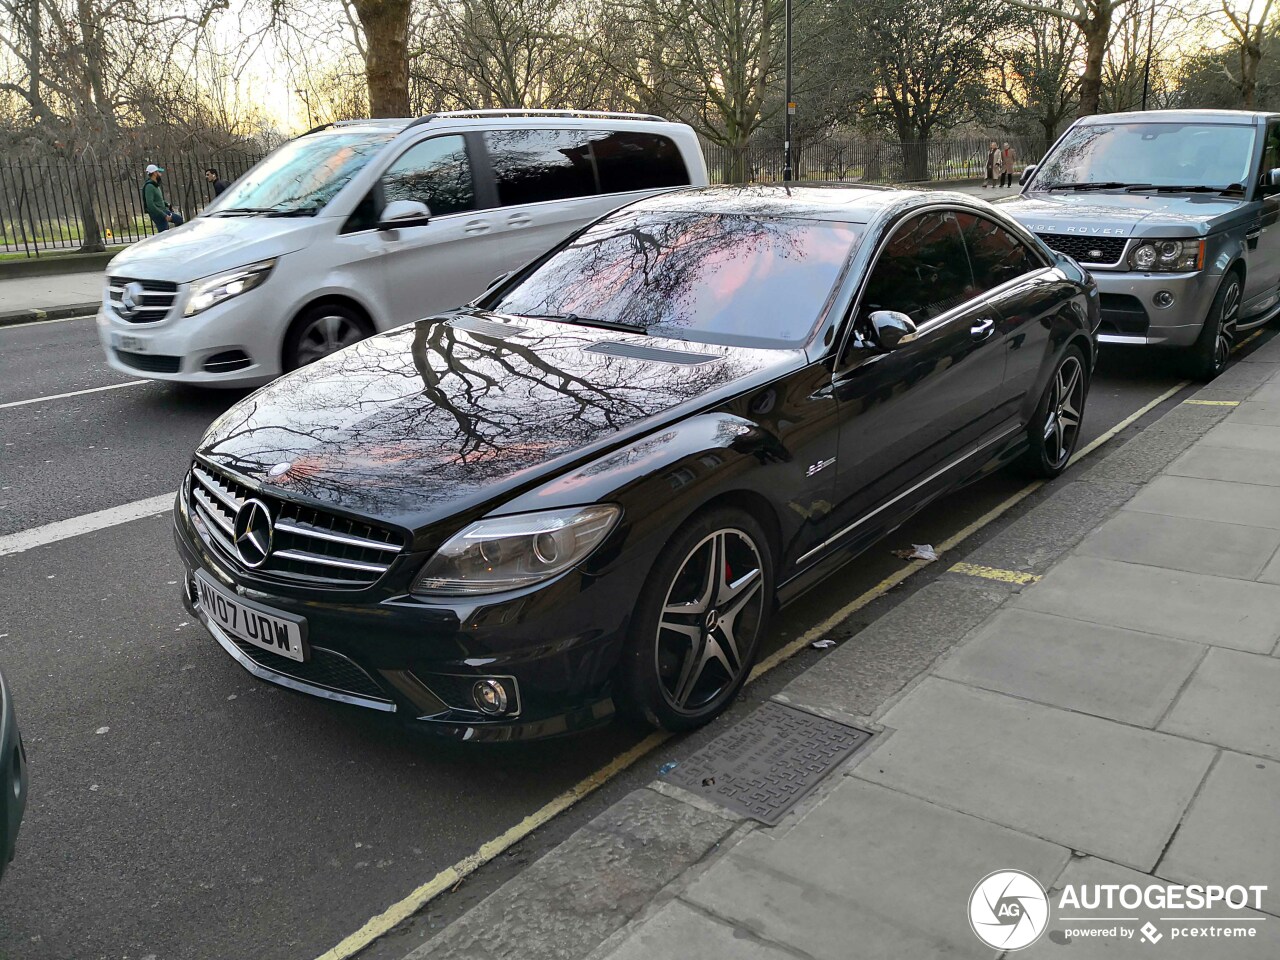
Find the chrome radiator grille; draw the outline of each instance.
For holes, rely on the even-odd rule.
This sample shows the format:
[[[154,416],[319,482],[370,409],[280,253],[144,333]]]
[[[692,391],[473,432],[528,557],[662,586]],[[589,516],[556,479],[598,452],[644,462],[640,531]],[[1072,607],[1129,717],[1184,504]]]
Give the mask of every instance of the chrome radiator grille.
[[[401,537],[395,532],[253,491],[221,471],[196,462],[192,468],[188,493],[190,510],[203,521],[218,549],[237,566],[250,567],[236,542],[236,516],[246,501],[257,500],[266,506],[272,520],[269,550],[254,570],[286,581],[321,587],[366,587],[378,582],[404,547]]]
[[[128,277],[108,277],[108,298],[111,308],[120,318],[132,323],[155,322],[164,319],[172,308],[178,292],[178,284],[169,282],[148,280],[133,280]],[[126,303],[126,289],[130,294]]]

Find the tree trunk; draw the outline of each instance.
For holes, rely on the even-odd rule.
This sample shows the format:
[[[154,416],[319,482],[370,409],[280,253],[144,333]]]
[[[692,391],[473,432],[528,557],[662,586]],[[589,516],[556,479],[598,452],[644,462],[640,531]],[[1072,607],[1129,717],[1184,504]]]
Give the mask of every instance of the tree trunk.
[[[1086,50],[1085,67],[1081,78],[1079,106],[1077,116],[1082,117],[1098,113],[1102,87],[1102,70],[1110,36],[1111,24],[1111,9],[1109,3],[1104,2],[1095,17],[1081,25],[1081,30],[1084,37]]]
[[[97,168],[90,164],[77,163],[73,166],[75,184],[82,228],[82,235],[79,253],[102,252],[106,249],[94,203],[97,184]]]
[[[409,0],[356,0],[354,5],[365,34],[366,46],[366,75],[371,118],[410,116],[409,93],[408,34],[410,7]]]
[[[1245,38],[1242,43],[1241,50],[1241,63],[1240,86],[1243,109],[1253,110],[1255,106],[1258,67],[1262,56],[1260,45],[1252,42]]]

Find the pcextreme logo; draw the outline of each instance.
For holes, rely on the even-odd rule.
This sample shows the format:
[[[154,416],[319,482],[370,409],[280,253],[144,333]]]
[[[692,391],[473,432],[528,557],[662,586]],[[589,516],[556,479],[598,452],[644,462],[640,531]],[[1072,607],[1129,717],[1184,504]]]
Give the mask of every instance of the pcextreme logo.
[[[974,888],[969,898],[969,920],[973,931],[987,946],[1007,951],[1017,951],[1032,945],[1044,932],[1049,922],[1049,901],[1045,890],[1035,878],[1019,870],[1007,869],[994,872],[983,878]]]

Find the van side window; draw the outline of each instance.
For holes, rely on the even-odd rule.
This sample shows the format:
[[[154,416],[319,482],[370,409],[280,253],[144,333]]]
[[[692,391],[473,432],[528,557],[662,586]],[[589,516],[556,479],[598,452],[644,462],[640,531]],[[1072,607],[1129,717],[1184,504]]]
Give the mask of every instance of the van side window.
[[[676,144],[669,137],[643,132],[615,131],[592,134],[591,146],[597,169],[602,193],[612,193],[663,188],[689,185],[690,179],[684,161]]]
[[[510,206],[597,195],[598,190],[588,131],[528,129],[486,131],[484,137],[496,183],[500,206]]]
[[[416,144],[404,152],[382,176],[383,199],[386,204],[396,200],[411,200],[425,203],[433,216],[475,209],[475,195],[471,169],[463,136],[440,136]]]
[[[957,213],[957,220],[973,271],[976,287],[974,293],[984,292],[1016,278],[1042,268],[1044,264],[1018,237],[991,221],[973,214]]]

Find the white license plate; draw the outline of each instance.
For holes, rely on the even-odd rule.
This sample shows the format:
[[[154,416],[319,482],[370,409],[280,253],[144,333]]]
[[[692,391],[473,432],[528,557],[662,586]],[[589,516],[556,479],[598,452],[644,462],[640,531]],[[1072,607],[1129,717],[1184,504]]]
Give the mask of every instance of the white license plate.
[[[306,625],[305,619],[288,615],[234,596],[198,571],[195,577],[197,588],[197,609],[223,632],[237,639],[301,663],[307,659],[304,633]]]
[[[112,333],[112,344],[114,348],[137,353],[144,353],[148,352],[148,339],[141,337],[116,333]]]

